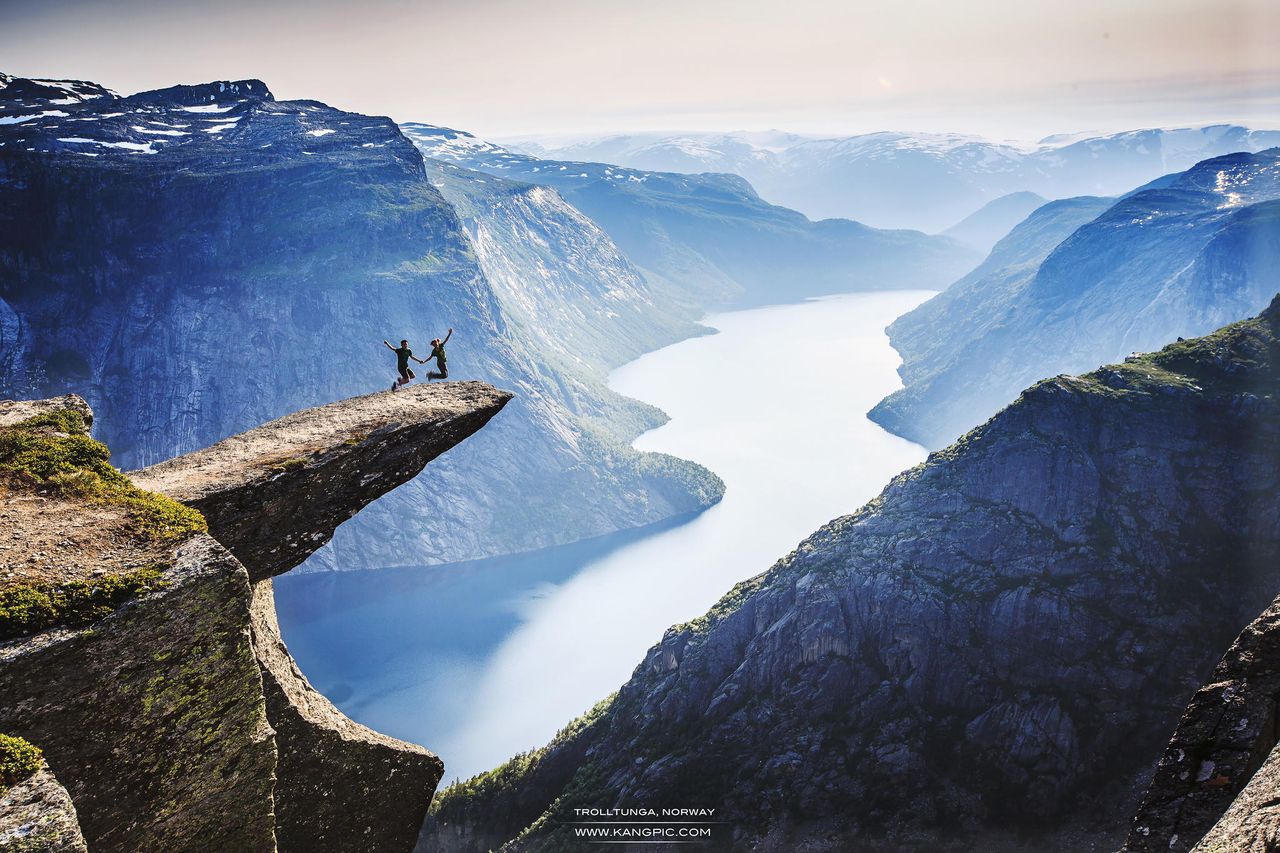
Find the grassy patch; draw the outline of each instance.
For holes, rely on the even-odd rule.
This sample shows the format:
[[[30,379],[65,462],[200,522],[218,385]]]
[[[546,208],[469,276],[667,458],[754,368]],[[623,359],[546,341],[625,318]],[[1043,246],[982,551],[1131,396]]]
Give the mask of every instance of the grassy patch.
[[[42,765],[43,757],[39,749],[22,738],[0,734],[0,793],[33,775]]]
[[[474,803],[489,805],[497,799],[518,799],[522,793],[527,794],[528,780],[550,753],[583,734],[603,719],[616,698],[615,693],[601,701],[589,711],[568,724],[544,747],[519,754],[498,767],[452,785],[437,794],[431,805],[431,812],[437,815],[448,814]]]
[[[125,476],[110,464],[110,453],[106,446],[90,437],[86,424],[78,412],[64,410],[40,415],[11,426],[0,428],[0,472],[15,484],[62,497],[124,507],[131,518],[135,534],[145,540],[163,543],[180,541],[208,529],[201,513],[167,497],[139,489]]]
[[[5,641],[57,626],[77,627],[89,624],[109,614],[127,600],[145,592],[163,588],[162,567],[158,565],[120,574],[110,574],[59,584],[46,583],[14,584],[0,589],[0,641]]]

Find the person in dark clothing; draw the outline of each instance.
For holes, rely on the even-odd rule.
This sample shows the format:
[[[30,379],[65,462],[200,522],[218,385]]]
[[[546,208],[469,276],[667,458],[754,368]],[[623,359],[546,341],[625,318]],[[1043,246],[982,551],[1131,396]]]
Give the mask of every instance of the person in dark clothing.
[[[384,340],[383,344],[397,355],[397,366],[400,377],[392,383],[391,390],[395,391],[400,386],[406,384],[417,376],[409,367],[409,359],[425,365],[427,360],[420,359],[413,355],[407,340],[401,340],[399,348],[392,347],[388,341]]]
[[[424,363],[431,361],[433,358],[436,360],[438,371],[429,371],[427,375],[428,382],[432,379],[444,379],[448,377],[447,366],[447,358],[444,348],[444,344],[448,342],[452,334],[453,329],[449,328],[445,338],[442,340],[438,338],[432,340],[432,351]]]

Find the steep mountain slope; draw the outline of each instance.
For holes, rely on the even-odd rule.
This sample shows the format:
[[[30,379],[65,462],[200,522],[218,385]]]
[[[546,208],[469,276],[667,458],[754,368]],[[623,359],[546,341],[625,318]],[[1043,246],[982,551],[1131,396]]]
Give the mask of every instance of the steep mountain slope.
[[[870,415],[887,428],[932,447],[944,445],[1013,398],[1021,388],[1046,375],[1084,370],[1090,365],[1150,349],[1176,337],[1203,334],[1233,318],[1258,311],[1280,286],[1280,148],[1254,154],[1237,154],[1207,160],[1170,180],[1125,196],[1095,218],[1070,232],[1035,268],[971,276],[953,292],[898,319],[890,328],[891,339],[902,354],[905,388],[884,399]]]
[[[1030,145],[1018,145],[958,134],[883,132],[848,137],[816,138],[777,133],[700,134],[616,136],[569,145],[541,147],[540,156],[558,159],[599,160],[639,168],[680,172],[727,171],[746,177],[766,199],[817,217],[844,216],[878,227],[908,227],[934,232],[947,227],[991,200],[1013,191],[1033,191],[1051,199],[1086,194],[1115,195],[1161,175],[1212,157],[1280,145],[1280,131],[1252,130],[1234,124],[1199,127],[1148,129],[1111,134],[1084,134],[1050,137]]]
[[[941,233],[984,252],[989,252],[999,240],[1008,234],[1010,230],[1047,201],[1043,196],[1027,191],[1021,191],[1008,194],[995,199],[970,215]]]
[[[982,427],[895,480],[860,511],[827,524],[767,572],[739,584],[702,618],[669,629],[619,692],[541,751],[446,791],[434,807],[427,850],[486,849],[517,837],[510,850],[577,850],[571,836],[575,808],[684,806],[716,808],[720,845],[761,850],[1081,850],[1118,848],[1143,779],[1183,705],[1238,629],[1275,595],[1280,573],[1280,296],[1263,315],[1125,364],[1040,382]]]
[[[811,221],[797,212],[763,202],[742,178],[726,174],[685,175],[649,172],[596,163],[546,161],[513,152],[452,129],[412,123],[401,126],[427,157],[508,179],[553,187],[572,204],[600,225],[620,248],[653,281],[673,295],[693,288],[699,300],[753,304],[792,301],[801,297],[864,289],[940,288],[973,266],[978,253],[949,239],[905,231],[881,231],[847,220]]]
[[[982,264],[942,293],[905,315],[889,327],[891,339],[904,360],[900,372],[907,383],[914,383],[924,375],[918,371],[919,364],[933,361],[945,363],[953,360],[962,352],[964,343],[955,336],[939,332],[950,327],[967,328],[993,319],[984,314],[988,303],[1025,286],[1043,261],[1063,240],[1112,206],[1114,199],[1087,196],[1050,202],[1041,206],[996,244]]]
[[[390,120],[342,112],[313,101],[277,102],[259,80],[177,87],[119,99],[108,92],[86,102],[31,101],[28,83],[0,88],[0,341],[0,394],[82,392],[102,414],[103,430],[124,466],[148,465],[296,408],[390,385],[394,362],[380,341],[405,337],[420,351],[449,325],[458,330],[449,346],[452,374],[502,383],[519,394],[504,417],[459,458],[443,459],[430,478],[396,491],[343,529],[311,566],[370,566],[455,560],[557,544],[690,512],[718,499],[721,483],[692,463],[631,451],[626,441],[655,415],[624,403],[540,357],[547,343],[517,319],[542,310],[566,315],[558,331],[577,325],[600,337],[584,357],[586,373],[684,335],[689,323],[658,308],[641,280],[589,231],[591,273],[564,280],[561,291],[538,290],[533,279],[524,295],[534,306],[513,314],[509,292],[494,287],[453,209],[428,180],[421,155]],[[484,477],[463,482],[457,466],[479,453]],[[559,225],[569,231],[584,224],[566,212]]]

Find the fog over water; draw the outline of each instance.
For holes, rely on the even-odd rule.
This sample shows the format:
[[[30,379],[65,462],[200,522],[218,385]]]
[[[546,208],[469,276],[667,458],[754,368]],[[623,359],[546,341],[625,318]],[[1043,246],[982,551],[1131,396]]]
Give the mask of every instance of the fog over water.
[[[857,508],[879,492],[892,475],[923,460],[925,449],[890,434],[866,419],[865,411],[900,384],[884,326],[933,294],[919,291],[867,293],[715,315],[703,321],[719,333],[678,343],[618,368],[610,379],[615,390],[661,407],[672,421],[638,438],[635,446],[696,460],[719,474],[728,485],[724,501],[689,521],[533,554],[446,566],[280,577],[275,583],[282,630],[293,654],[312,682],[352,718],[387,734],[426,745],[445,759],[447,779],[464,778],[548,740],[559,728],[621,685],[668,626],[700,615],[735,583],[763,571],[826,521]]]

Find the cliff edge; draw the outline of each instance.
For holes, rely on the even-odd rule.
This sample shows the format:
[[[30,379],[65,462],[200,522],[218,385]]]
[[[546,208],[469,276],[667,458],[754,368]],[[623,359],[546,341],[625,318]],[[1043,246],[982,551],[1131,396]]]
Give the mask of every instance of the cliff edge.
[[[65,787],[88,849],[107,851],[164,850],[331,851],[409,850],[444,767],[438,758],[419,746],[387,738],[347,719],[307,684],[278,635],[269,577],[290,568],[328,540],[337,525],[380,495],[413,477],[432,459],[484,426],[512,396],[479,383],[448,383],[360,397],[288,416],[208,448],[127,477],[109,465],[109,451],[87,434],[93,413],[79,397],[0,404],[0,730],[38,746],[56,777],[22,784]],[[0,809],[0,828],[21,817],[11,811],[34,800],[14,786]]]

